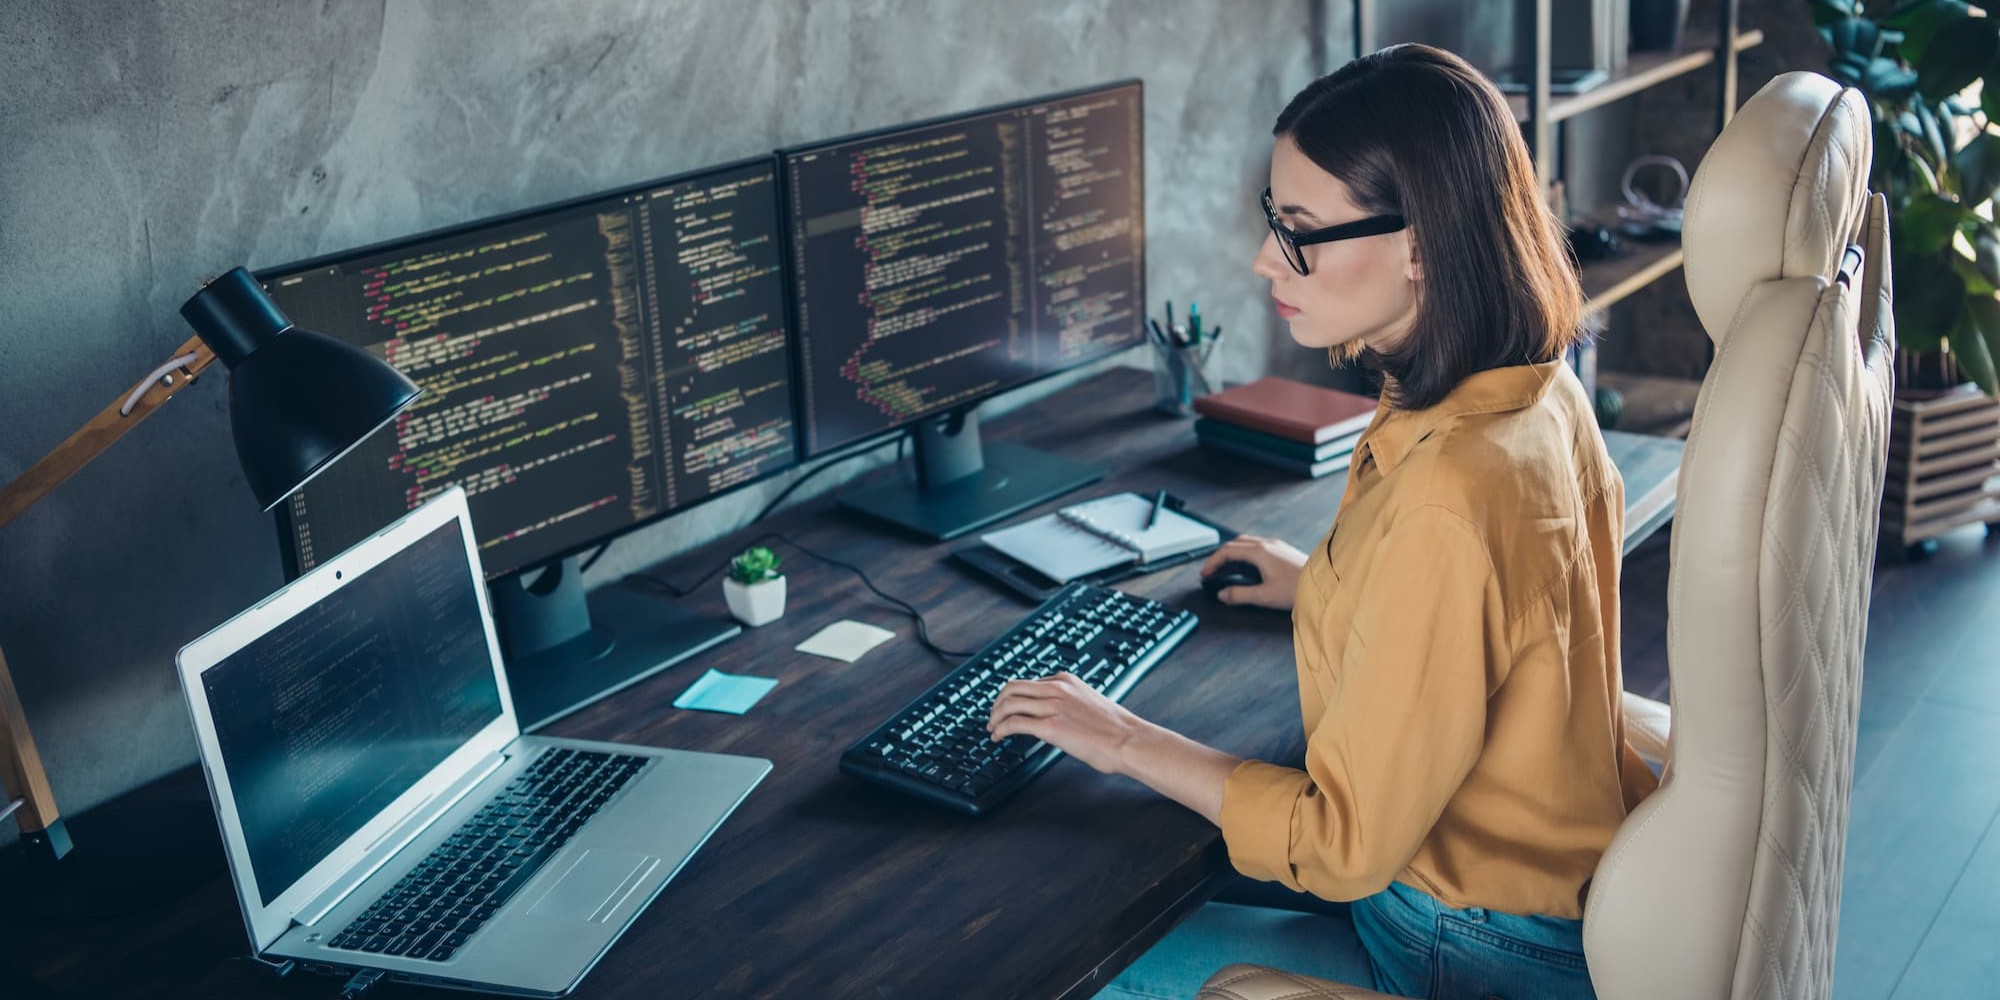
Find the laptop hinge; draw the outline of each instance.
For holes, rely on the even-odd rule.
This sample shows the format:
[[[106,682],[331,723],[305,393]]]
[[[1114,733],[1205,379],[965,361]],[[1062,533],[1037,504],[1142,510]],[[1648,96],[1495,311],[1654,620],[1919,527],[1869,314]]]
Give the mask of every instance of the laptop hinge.
[[[417,804],[405,819],[397,823],[346,872],[332,880],[324,890],[310,899],[292,918],[296,925],[313,926],[440,817],[504,764],[508,758],[503,753],[494,753],[481,760],[464,775],[436,795]]]

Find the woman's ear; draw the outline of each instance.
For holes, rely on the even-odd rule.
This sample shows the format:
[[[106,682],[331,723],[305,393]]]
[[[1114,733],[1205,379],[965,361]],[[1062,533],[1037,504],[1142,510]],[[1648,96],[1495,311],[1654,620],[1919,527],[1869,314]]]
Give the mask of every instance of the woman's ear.
[[[1423,278],[1421,256],[1417,241],[1412,233],[1405,229],[1406,242],[1408,253],[1405,270],[1406,279],[1415,282],[1421,282]]]

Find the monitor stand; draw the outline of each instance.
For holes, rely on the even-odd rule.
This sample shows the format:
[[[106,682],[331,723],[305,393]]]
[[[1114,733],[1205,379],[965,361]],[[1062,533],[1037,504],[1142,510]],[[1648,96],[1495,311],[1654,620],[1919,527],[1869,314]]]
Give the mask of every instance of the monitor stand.
[[[1003,441],[982,446],[976,412],[966,409],[915,426],[916,481],[891,482],[852,491],[840,497],[841,505],[941,542],[956,537],[1103,478],[1103,467]]]
[[[742,632],[735,622],[692,614],[656,598],[619,586],[606,586],[585,596],[578,557],[572,556],[493,581],[490,591],[516,715],[523,732],[534,731]]]

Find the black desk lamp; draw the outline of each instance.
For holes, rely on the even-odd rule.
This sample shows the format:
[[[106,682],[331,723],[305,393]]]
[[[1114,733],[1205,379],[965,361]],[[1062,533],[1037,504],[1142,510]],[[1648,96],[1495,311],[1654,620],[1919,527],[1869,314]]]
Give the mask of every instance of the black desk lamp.
[[[256,501],[268,511],[390,420],[420,394],[417,386],[385,362],[357,347],[292,325],[251,274],[240,267],[204,284],[179,312],[197,333],[164,363],[0,492],[0,528],[6,525],[115,442],[218,359],[229,371],[231,421],[239,460]],[[71,847],[4,659],[0,658],[0,818],[13,811],[25,838],[60,859]]]

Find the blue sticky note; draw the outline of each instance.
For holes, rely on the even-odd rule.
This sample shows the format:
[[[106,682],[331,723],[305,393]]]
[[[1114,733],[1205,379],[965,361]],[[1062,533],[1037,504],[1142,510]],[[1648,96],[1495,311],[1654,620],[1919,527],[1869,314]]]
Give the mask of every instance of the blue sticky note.
[[[727,674],[711,668],[697,680],[672,703],[676,708],[712,711],[741,715],[745,713],[759,701],[779,682],[775,679]]]

